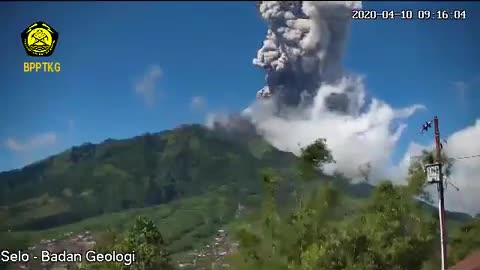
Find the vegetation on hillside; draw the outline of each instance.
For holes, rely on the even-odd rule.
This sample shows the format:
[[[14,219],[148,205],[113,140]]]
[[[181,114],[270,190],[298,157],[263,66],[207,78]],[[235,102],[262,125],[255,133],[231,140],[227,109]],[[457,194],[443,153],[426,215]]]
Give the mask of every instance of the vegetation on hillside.
[[[474,250],[480,250],[480,216],[477,217],[463,225],[457,230],[454,233],[450,240],[449,259],[450,263],[454,263],[464,258],[468,255]]]
[[[63,239],[66,233],[81,234],[87,231],[91,231],[101,239],[106,232],[124,233],[130,227],[137,216],[145,216],[154,222],[162,233],[166,244],[172,253],[178,254],[203,246],[216,231],[220,227],[234,218],[238,206],[232,192],[225,186],[220,186],[216,192],[211,192],[198,196],[186,198],[174,201],[168,204],[137,209],[132,209],[120,212],[107,214],[90,218],[71,224],[40,231],[10,231],[0,232],[0,250],[7,249],[14,251],[24,249],[29,245],[37,244],[43,239]]]
[[[164,239],[161,233],[157,228],[154,222],[140,215],[132,226],[125,235],[118,235],[112,232],[108,235],[106,239],[97,246],[97,251],[106,253],[114,251],[125,254],[134,254],[136,260],[132,263],[128,262],[128,264],[121,262],[114,263],[110,262],[86,263],[79,265],[79,269],[86,270],[113,270],[118,269],[127,270],[169,270],[174,269],[169,253],[166,248]]]
[[[286,215],[279,214],[275,201],[275,187],[280,179],[271,171],[262,176],[265,189],[262,217],[259,226],[245,225],[238,229],[237,236],[240,243],[240,252],[231,258],[236,270],[262,270],[277,269],[316,270],[329,269],[333,270],[382,269],[414,270],[419,269],[438,269],[439,265],[436,246],[438,242],[438,225],[435,217],[422,209],[415,198],[427,196],[423,191],[424,181],[423,170],[419,164],[415,162],[409,170],[408,186],[396,186],[387,181],[378,185],[369,197],[366,204],[352,212],[347,211],[342,199],[342,193],[331,184],[327,183],[308,193],[299,192],[294,210]],[[302,164],[300,173],[308,179],[313,169],[321,169],[321,165],[332,160],[324,140],[319,140],[303,150],[301,158]],[[468,253],[455,248],[463,245],[467,251],[480,247],[477,236],[473,236],[473,227],[468,227],[469,235],[464,234],[454,240],[452,258],[459,252],[459,256],[453,259],[452,263]],[[425,158],[431,158],[427,152]],[[301,182],[300,188],[306,184]]]
[[[0,173],[0,230],[40,230],[74,222],[89,217],[136,208],[168,203],[177,199],[204,194],[226,184],[233,190],[237,190],[239,198],[246,196],[240,192],[254,192],[259,189],[256,179],[261,169],[270,166],[287,173],[295,158],[292,154],[279,151],[265,143],[260,137],[241,138],[195,125],[191,125],[156,134],[149,134],[125,140],[107,140],[100,144],[85,144],[18,170]]]
[[[157,260],[168,262],[170,257],[204,245],[218,228],[233,221],[239,203],[248,207],[250,213],[243,220],[235,220],[236,235],[240,243],[240,252],[231,257],[232,264],[239,270],[284,269],[308,270],[312,269],[418,269],[427,270],[439,268],[437,211],[425,211],[425,204],[419,203],[418,198],[429,201],[428,194],[424,192],[424,173],[420,163],[413,163],[409,171],[408,186],[396,186],[387,181],[373,188],[369,183],[352,184],[340,174],[330,178],[322,174],[323,164],[334,162],[325,140],[321,139],[302,150],[300,158],[275,149],[257,136],[247,136],[207,129],[194,125],[156,134],[149,134],[126,140],[108,140],[100,144],[86,144],[16,171],[0,173],[0,249],[19,250],[41,239],[58,238],[66,232],[94,231],[99,239],[97,248],[107,250],[140,247],[145,256],[140,269],[170,269],[171,264],[165,264],[159,268]],[[449,262],[454,263],[474,249],[480,248],[480,223],[477,217],[453,232],[449,250]],[[95,269],[121,269],[120,265],[91,265]],[[431,153],[424,153],[422,160],[429,164],[432,158]],[[145,228],[154,236],[145,238],[140,228]],[[455,214],[455,220],[463,220],[466,216]],[[147,217],[134,222],[139,215]]]

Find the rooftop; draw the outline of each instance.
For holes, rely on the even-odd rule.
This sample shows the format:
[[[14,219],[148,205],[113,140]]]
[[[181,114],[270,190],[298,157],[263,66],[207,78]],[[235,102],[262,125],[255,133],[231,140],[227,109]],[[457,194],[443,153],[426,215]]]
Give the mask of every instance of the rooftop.
[[[478,251],[473,252],[462,260],[453,266],[448,269],[451,270],[480,270],[480,250],[476,250]]]

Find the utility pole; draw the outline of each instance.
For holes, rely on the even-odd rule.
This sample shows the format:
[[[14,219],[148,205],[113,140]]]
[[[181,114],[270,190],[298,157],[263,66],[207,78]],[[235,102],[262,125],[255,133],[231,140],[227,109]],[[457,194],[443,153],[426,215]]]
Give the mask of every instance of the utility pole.
[[[439,123],[438,117],[436,115],[434,118],[435,144],[436,150],[434,157],[435,164],[438,164],[438,175],[437,186],[439,194],[439,216],[440,226],[441,248],[442,270],[446,270],[447,264],[447,253],[446,232],[445,216],[444,193],[444,185],[442,169],[442,163],[441,148],[442,148],[440,140]]]
[[[427,182],[430,184],[437,184],[437,188],[439,193],[439,203],[438,207],[439,211],[440,235],[441,245],[441,258],[442,270],[446,270],[447,264],[447,243],[446,239],[447,235],[446,230],[444,196],[444,179],[442,169],[442,160],[441,151],[442,147],[440,138],[439,125],[439,121],[436,115],[433,120],[425,123],[422,128],[421,132],[427,131],[433,121],[434,125],[435,139],[435,147],[434,160],[433,164],[429,164],[425,166],[425,170],[427,174]]]

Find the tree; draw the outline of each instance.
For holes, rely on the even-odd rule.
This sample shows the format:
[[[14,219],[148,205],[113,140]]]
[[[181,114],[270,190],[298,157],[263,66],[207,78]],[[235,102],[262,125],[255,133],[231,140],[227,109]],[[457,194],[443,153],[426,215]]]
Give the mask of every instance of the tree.
[[[311,144],[306,147],[301,149],[299,169],[300,176],[305,180],[309,180],[313,179],[317,170],[322,170],[325,164],[334,162],[332,155],[326,144],[326,139],[318,139]]]
[[[449,257],[449,264],[453,264],[466,257],[471,251],[480,249],[480,218],[477,217],[472,220],[466,224],[460,227],[460,228],[453,236],[450,240]]]
[[[390,182],[385,182],[377,186],[364,205],[355,206],[355,212],[346,215],[351,206],[347,209],[342,203],[342,196],[331,182],[316,187],[309,186],[309,192],[302,190],[297,194],[294,209],[289,215],[279,215],[275,206],[273,198],[275,193],[274,187],[277,182],[272,172],[263,176],[263,181],[265,186],[263,219],[262,226],[244,226],[239,230],[240,254],[234,264],[240,270],[248,269],[257,270],[269,269],[324,270],[355,270],[366,269],[379,270],[384,269],[407,270],[421,269],[428,260],[432,250],[436,233],[436,220],[423,211],[415,199],[420,192],[417,179],[405,187],[395,186]],[[324,140],[319,140],[301,151],[300,175],[309,180],[313,178],[316,169],[321,168],[324,163],[333,161]]]
[[[416,160],[410,164],[408,172],[407,180],[409,189],[411,194],[429,203],[433,203],[431,196],[424,190],[427,184],[426,179],[425,165],[434,163],[434,153],[431,151],[426,151],[424,150],[421,155],[416,158]],[[449,177],[451,173],[451,169],[453,164],[451,159],[449,159],[443,152],[442,154],[441,161],[443,165],[443,171],[445,176]]]
[[[255,226],[244,226],[236,233],[240,243],[240,255],[233,263],[240,269],[274,269],[278,270],[287,269],[299,262],[303,250],[317,234],[321,226],[317,221],[328,211],[336,197],[332,186],[309,196],[304,196],[304,190],[302,184],[296,191],[296,206],[292,213],[282,217],[278,212],[276,205],[276,187],[280,180],[272,170],[266,170],[262,175],[262,179],[264,190],[262,217]],[[325,163],[332,162],[333,159],[323,139],[319,139],[302,150],[299,167],[299,173],[303,180],[312,180]],[[320,206],[314,211],[308,207],[316,203]]]
[[[352,217],[334,221],[302,253],[301,265],[295,269],[353,269],[420,269],[428,258],[433,244],[435,228],[433,221],[423,214],[404,188],[394,186],[391,182],[386,182],[379,185],[372,194],[367,203],[358,213]]]
[[[136,255],[136,262],[127,268],[129,269],[136,270],[165,270],[172,269],[170,262],[169,255],[165,247],[165,243],[163,237],[156,227],[156,225],[149,219],[140,216],[136,219],[135,223],[128,233],[127,237],[122,244],[121,249],[128,252],[134,251]]]
[[[116,232],[109,230],[101,237],[101,241],[97,247],[98,252],[114,250],[121,253],[135,253],[135,262],[127,267],[121,263],[93,263],[78,265],[79,269],[96,270],[163,270],[171,270],[173,267],[170,262],[169,254],[166,250],[165,243],[161,234],[151,220],[141,216],[136,219],[134,224],[129,230],[124,238],[120,238]]]

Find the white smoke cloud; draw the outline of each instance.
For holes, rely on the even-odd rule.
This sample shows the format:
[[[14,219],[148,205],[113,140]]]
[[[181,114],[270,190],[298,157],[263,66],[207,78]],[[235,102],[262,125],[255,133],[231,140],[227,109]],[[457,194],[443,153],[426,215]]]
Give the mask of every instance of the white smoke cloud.
[[[395,165],[391,159],[403,131],[407,127],[406,120],[417,111],[425,107],[419,103],[403,108],[395,108],[384,102],[375,98],[368,100],[365,93],[364,80],[359,76],[346,73],[343,69],[341,63],[351,16],[351,10],[361,8],[361,3],[357,1],[261,1],[258,6],[260,14],[268,24],[267,35],[253,62],[255,66],[262,68],[266,71],[266,84],[257,94],[258,99],[241,113],[254,124],[257,132],[273,145],[282,150],[299,154],[301,147],[308,145],[318,138],[325,138],[336,162],[324,168],[330,173],[338,171],[353,179],[364,178],[360,169],[370,164],[370,180],[386,178],[404,184],[412,155],[418,155],[428,147],[415,143],[410,145],[402,161]],[[477,122],[475,128],[460,131],[452,135],[448,147],[452,149],[458,149],[458,153],[466,153],[465,148],[480,129]],[[454,164],[452,179],[459,177],[467,179],[479,174],[480,166],[476,163]],[[469,205],[454,203],[454,196],[448,196],[446,205],[448,209],[472,212],[480,209],[480,205],[476,199],[469,200]],[[208,121],[211,127],[217,124],[229,127],[235,126],[230,117],[224,114],[209,114]],[[474,187],[466,182],[457,181],[459,186]]]
[[[348,177],[355,179],[360,177],[359,168],[370,162],[372,170],[372,177],[376,178],[389,176],[392,168],[390,159],[402,132],[406,126],[401,120],[409,117],[416,111],[424,107],[420,104],[401,109],[395,109],[383,102],[376,99],[372,100],[364,111],[360,109],[366,101],[362,81],[345,79],[334,85],[325,85],[320,88],[313,101],[313,105],[306,108],[290,109],[286,115],[275,115],[275,104],[274,100],[258,101],[244,111],[244,115],[248,116],[256,126],[258,132],[277,148],[299,154],[301,148],[311,143],[318,138],[326,138],[328,146],[331,150],[336,163],[326,167],[327,172],[340,171]],[[332,93],[340,93],[355,86],[356,95],[349,107],[349,114],[333,112],[326,106],[325,99]]]
[[[279,116],[274,113],[275,105],[274,101],[270,100],[256,102],[244,110],[243,114],[252,120],[260,134],[275,147],[299,155],[301,147],[309,144],[319,138],[325,138],[334,158],[338,162],[325,167],[327,173],[338,171],[355,180],[362,178],[360,167],[371,164],[371,173],[370,177],[374,182],[383,178],[389,179],[398,184],[406,184],[408,169],[414,157],[419,156],[423,150],[433,150],[434,144],[424,145],[414,142],[410,144],[402,160],[397,164],[392,163],[391,159],[403,130],[406,126],[402,121],[424,107],[420,105],[414,105],[401,109],[395,109],[385,103],[375,99],[370,102],[367,110],[358,114],[348,115],[328,111],[323,102],[326,94],[334,89],[339,90],[346,86],[341,84],[337,85],[327,85],[320,88],[312,106],[307,109],[292,109],[285,115]],[[473,215],[480,212],[480,158],[468,158],[453,161],[452,171],[448,181],[453,184],[447,188],[445,205],[448,210],[465,212]],[[448,157],[459,157],[480,154],[480,118],[474,125],[458,131],[447,137],[444,149]],[[437,189],[431,185],[428,189],[434,200],[437,200]],[[228,117],[223,114],[222,121],[228,121]],[[455,190],[454,185],[461,190]],[[210,120],[214,121],[211,114]]]
[[[418,157],[422,156],[423,151],[431,151],[433,146],[434,145],[423,145],[415,142],[411,142],[408,147],[401,161],[395,166],[391,169],[388,178],[395,182],[399,184],[407,184],[408,170],[411,163],[418,161]]]
[[[480,119],[477,119],[474,125],[465,128],[457,131],[446,138],[447,143],[443,143],[445,153],[449,158],[453,158],[451,172],[447,182],[452,183],[447,185],[445,199],[445,205],[448,210],[466,212],[472,214],[480,213],[480,158],[476,157],[469,157],[480,154],[480,141],[477,139],[480,138]],[[412,142],[407,150],[403,159],[395,172],[400,176],[401,182],[404,182],[408,171],[408,166],[412,157],[420,155],[423,150],[432,150],[435,145],[423,145]],[[436,188],[432,185],[428,190],[436,201],[438,197]],[[462,159],[454,159],[459,157],[468,157]],[[455,186],[459,188],[459,191],[455,190]]]
[[[470,213],[480,213],[480,158],[467,158],[465,159],[459,159],[454,161],[450,181],[460,188],[459,192],[453,189],[448,189],[446,197],[446,205],[456,210],[467,211]],[[452,134],[447,140],[448,143],[445,146],[445,150],[448,157],[461,157],[480,154],[480,119],[477,119],[475,124]]]
[[[361,1],[286,1],[262,1],[259,6],[260,13],[269,25],[266,37],[253,62],[257,66],[266,69],[266,86],[258,92],[258,97],[268,97],[268,100],[257,101],[244,111],[244,115],[251,119],[260,133],[277,148],[298,154],[302,147],[321,137],[326,139],[336,163],[325,168],[330,172],[339,171],[347,176],[355,179],[360,177],[360,167],[370,164],[373,179],[391,175],[394,167],[389,160],[405,127],[404,120],[424,106],[418,104],[403,108],[393,108],[386,103],[376,99],[366,100],[363,78],[355,75],[345,73],[341,65],[346,37],[350,23],[352,9],[361,8]]]

